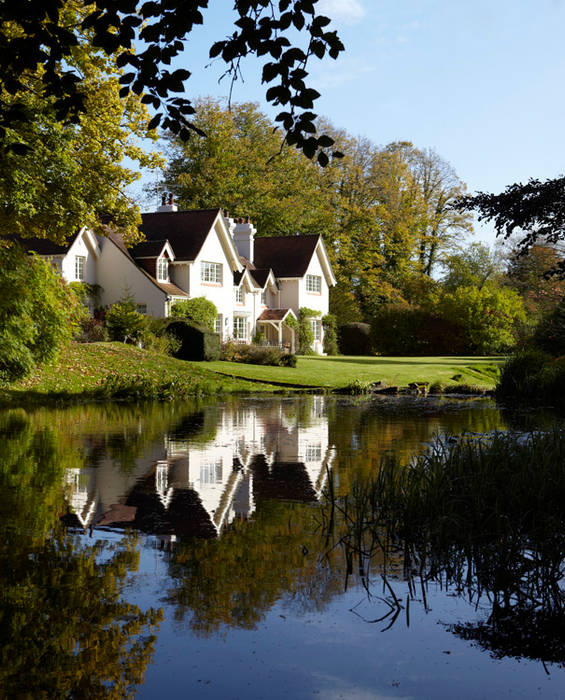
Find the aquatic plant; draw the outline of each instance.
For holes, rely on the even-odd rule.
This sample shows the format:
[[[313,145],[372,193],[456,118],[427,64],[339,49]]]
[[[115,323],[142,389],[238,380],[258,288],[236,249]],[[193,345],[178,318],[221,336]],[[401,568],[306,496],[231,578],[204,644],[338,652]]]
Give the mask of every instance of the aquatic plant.
[[[474,639],[495,652],[521,654],[545,660],[565,659],[565,593],[560,585],[565,572],[565,435],[559,430],[520,436],[498,433],[487,436],[437,440],[426,454],[416,457],[409,465],[402,465],[397,458],[386,455],[373,479],[356,482],[349,496],[339,498],[329,492],[331,517],[325,522],[334,545],[344,548],[350,577],[356,563],[361,581],[370,589],[371,561],[383,560],[380,572],[389,591],[391,624],[409,604],[398,601],[388,579],[392,573],[402,573],[414,595],[418,589],[426,606],[425,587],[431,580],[449,586],[476,604],[490,600],[491,614],[485,622],[453,626],[455,633]],[[525,620],[540,627],[540,635],[524,634]]]

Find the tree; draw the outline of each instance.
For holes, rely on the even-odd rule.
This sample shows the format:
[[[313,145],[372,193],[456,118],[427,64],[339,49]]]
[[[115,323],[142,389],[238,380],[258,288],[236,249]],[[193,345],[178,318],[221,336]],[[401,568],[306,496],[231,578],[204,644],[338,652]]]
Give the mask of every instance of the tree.
[[[115,341],[135,343],[141,340],[142,335],[147,327],[147,320],[145,316],[137,311],[137,307],[133,297],[126,293],[122,299],[111,306],[106,315],[106,323],[108,332],[110,339]]]
[[[409,144],[407,151],[408,161],[422,197],[424,215],[421,222],[418,249],[418,257],[421,271],[430,277],[441,255],[452,248],[461,236],[472,232],[472,218],[469,213],[457,210],[452,205],[465,191],[465,186],[459,178],[450,164],[443,160],[431,149],[420,150]]]
[[[124,189],[139,177],[138,168],[155,167],[161,163],[160,157],[141,148],[137,140],[147,134],[149,113],[136,94],[121,98],[116,63],[92,45],[92,31],[76,37],[77,42],[65,57],[65,65],[79,76],[84,103],[75,123],[61,121],[56,96],[48,93],[44,87],[45,70],[35,65],[27,67],[18,77],[17,86],[0,82],[0,106],[21,116],[0,129],[6,147],[0,149],[0,225],[3,232],[50,239],[62,243],[81,226],[88,226],[101,232],[101,218],[109,221],[130,239],[138,237],[139,212]],[[80,3],[68,0],[60,8],[57,27],[63,32],[77,25],[85,15]],[[0,35],[12,37],[9,45],[22,39],[22,30],[5,21],[0,26]],[[125,157],[134,163],[134,170],[122,164]]]
[[[469,245],[466,249],[448,256],[444,260],[443,265],[445,273],[441,281],[444,290],[452,292],[463,286],[474,286],[481,290],[487,282],[498,283],[503,273],[503,269],[499,256],[491,252],[487,245],[476,242]]]
[[[509,289],[492,285],[486,285],[481,288],[474,286],[460,287],[443,295],[438,305],[438,313],[445,319],[451,323],[462,328],[467,340],[467,346],[474,352],[481,354],[504,352],[513,347],[515,343],[518,324],[526,320],[522,301],[517,293]]]
[[[554,269],[559,263],[560,257],[555,247],[535,244],[529,248],[527,254],[521,255],[515,251],[512,252],[507,268],[508,286],[517,291],[523,299],[526,311],[529,317],[538,320],[542,316],[547,314],[559,304],[565,295],[565,282],[557,276],[544,274],[549,270]]]
[[[58,121],[67,120],[77,123],[85,110],[87,94],[82,76],[68,61],[79,42],[80,32],[89,31],[93,33],[93,44],[115,59],[117,67],[128,69],[120,76],[121,96],[139,95],[156,110],[150,128],[161,126],[184,138],[202,131],[190,119],[195,110],[190,100],[173,95],[182,91],[191,71],[183,68],[170,71],[166,67],[184,48],[184,42],[194,27],[204,21],[202,10],[208,6],[208,0],[169,0],[165,3],[145,0],[83,0],[84,14],[73,24],[61,24],[69,0],[29,0],[25,3],[9,0],[3,3],[0,31],[0,88],[14,95],[26,90],[20,75],[41,69],[42,93],[53,98]],[[271,85],[266,92],[267,101],[285,108],[275,118],[283,124],[286,143],[296,146],[311,158],[317,154],[320,165],[328,164],[328,154],[323,150],[332,146],[332,139],[326,135],[317,136],[314,122],[316,115],[311,111],[319,93],[306,84],[307,68],[312,58],[322,59],[327,55],[335,59],[344,48],[336,33],[327,29],[330,19],[316,13],[317,0],[236,0],[234,7],[237,17],[232,35],[213,44],[209,54],[212,59],[219,57],[227,64],[226,74],[234,81],[240,74],[242,60],[250,54],[266,58],[262,71],[262,82]],[[20,107],[3,104],[0,108],[0,141],[5,141],[6,129],[22,119],[27,120]],[[290,41],[305,38],[304,47]]]
[[[521,255],[538,242],[543,245],[554,244],[565,238],[565,176],[543,181],[531,178],[526,184],[518,183],[506,187],[504,191],[498,195],[481,192],[461,197],[456,205],[459,210],[476,210],[479,214],[479,220],[493,220],[497,235],[507,239],[514,234],[518,234],[517,250]],[[558,261],[552,271],[565,276],[565,261]]]
[[[84,306],[50,265],[36,256],[29,256],[16,244],[0,245],[0,337],[0,383],[12,381],[30,373],[35,366],[52,358],[62,346],[72,338],[84,313]]]
[[[252,103],[232,104],[230,109],[219,100],[205,99],[195,102],[194,123],[209,135],[204,139],[192,139],[186,141],[174,136],[169,139],[168,166],[159,187],[172,191],[181,206],[195,208],[224,207],[234,216],[251,215],[260,235],[293,235],[297,233],[322,233],[329,214],[327,200],[321,193],[318,181],[318,166],[287,145],[281,148],[281,138],[273,122]]]

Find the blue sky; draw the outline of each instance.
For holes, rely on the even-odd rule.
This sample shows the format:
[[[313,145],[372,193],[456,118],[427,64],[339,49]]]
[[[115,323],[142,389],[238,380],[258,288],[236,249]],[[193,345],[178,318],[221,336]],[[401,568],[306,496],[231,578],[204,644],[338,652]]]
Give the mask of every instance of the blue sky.
[[[562,47],[565,24],[565,1],[555,0],[319,0],[320,11],[330,16],[347,49],[336,62],[330,59],[311,65],[312,86],[323,93],[314,110],[353,135],[364,136],[381,145],[397,140],[409,140],[419,147],[431,147],[453,166],[470,191],[501,191],[505,185],[532,177],[551,178],[565,172],[564,112],[565,52]],[[231,31],[232,0],[210,0],[210,8],[204,14],[205,25],[194,30],[180,63],[194,72],[187,84],[187,95],[224,97],[230,88],[227,81],[217,83],[224,66],[219,60],[208,67],[208,46]],[[265,87],[260,85],[260,65],[254,59],[243,65],[244,82],[235,84],[234,101],[256,101],[266,113],[277,113],[264,100]],[[492,243],[494,238],[488,226],[479,231],[479,237]]]

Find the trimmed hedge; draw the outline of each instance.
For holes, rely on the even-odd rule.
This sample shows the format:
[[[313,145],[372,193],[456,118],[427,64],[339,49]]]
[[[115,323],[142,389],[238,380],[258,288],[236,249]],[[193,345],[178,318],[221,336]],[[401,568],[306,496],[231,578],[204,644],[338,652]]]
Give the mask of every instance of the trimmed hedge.
[[[391,355],[419,355],[423,356],[438,355],[455,355],[470,351],[462,328],[439,316],[417,306],[397,305],[383,305],[372,320],[371,329],[372,346],[378,354]]]
[[[241,344],[229,342],[222,347],[221,360],[262,365],[288,367],[296,367],[297,360],[296,355],[287,353],[277,347]]]
[[[171,320],[167,325],[165,330],[166,334],[178,341],[179,345],[178,349],[174,353],[174,357],[185,360],[198,361],[214,361],[220,359],[220,336],[204,327],[195,326],[184,320]]]
[[[370,332],[372,327],[366,323],[355,322],[342,325],[339,329],[339,351],[345,355],[369,355],[374,354],[373,351]]]

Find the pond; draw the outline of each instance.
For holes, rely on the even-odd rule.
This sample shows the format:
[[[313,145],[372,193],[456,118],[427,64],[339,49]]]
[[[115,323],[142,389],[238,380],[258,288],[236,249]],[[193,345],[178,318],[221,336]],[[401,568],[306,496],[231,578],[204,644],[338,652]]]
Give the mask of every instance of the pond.
[[[488,589],[479,593],[469,576],[459,581],[448,568],[430,575],[413,576],[401,551],[386,561],[378,552],[367,561],[355,557],[332,535],[330,494],[336,502],[355,504],[361,482],[375,474],[387,454],[406,464],[439,437],[550,427],[551,415],[506,413],[489,400],[407,399],[356,400],[342,397],[306,396],[245,398],[206,403],[82,406],[64,409],[14,410],[0,414],[1,591],[0,596],[0,697],[61,698],[65,697],[332,698],[404,698],[563,697],[565,693],[565,654],[558,645],[536,654],[527,644],[502,645],[469,630],[486,629],[494,604]],[[561,590],[560,573],[551,584]]]

